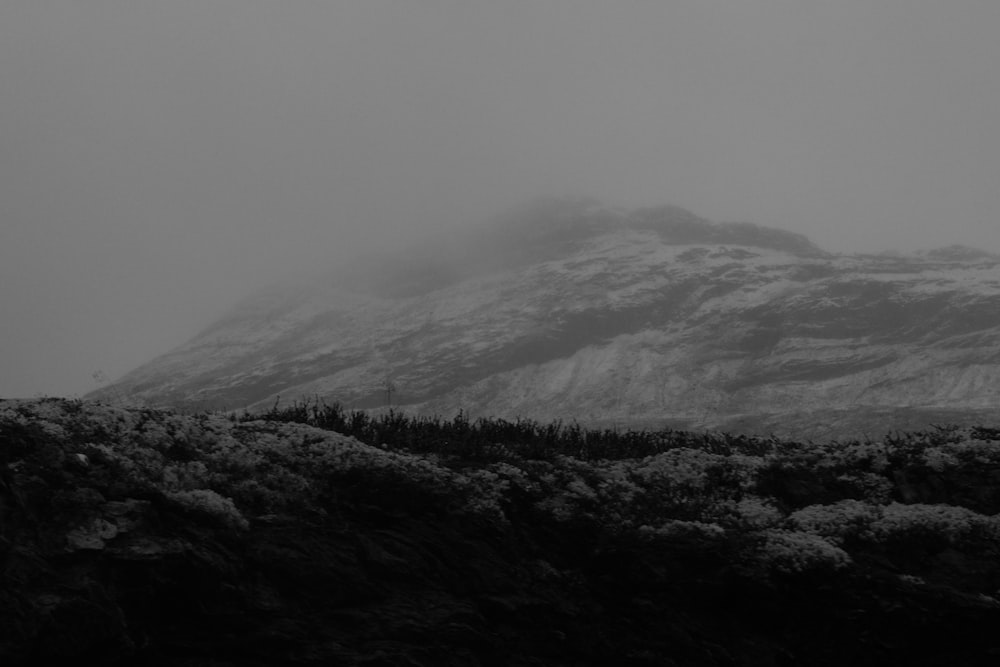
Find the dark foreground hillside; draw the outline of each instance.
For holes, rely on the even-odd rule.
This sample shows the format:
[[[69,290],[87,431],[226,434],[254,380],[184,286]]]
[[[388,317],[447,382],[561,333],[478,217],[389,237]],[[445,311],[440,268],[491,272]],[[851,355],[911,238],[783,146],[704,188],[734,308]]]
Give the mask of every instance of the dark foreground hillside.
[[[0,664],[289,665],[994,665],[1000,657],[1000,430],[946,429],[876,441],[813,445],[664,433],[655,450],[628,458],[574,456],[501,442],[464,452],[415,439],[409,448],[375,446],[307,424],[234,420],[218,415],[191,416],[62,400],[0,402]]]

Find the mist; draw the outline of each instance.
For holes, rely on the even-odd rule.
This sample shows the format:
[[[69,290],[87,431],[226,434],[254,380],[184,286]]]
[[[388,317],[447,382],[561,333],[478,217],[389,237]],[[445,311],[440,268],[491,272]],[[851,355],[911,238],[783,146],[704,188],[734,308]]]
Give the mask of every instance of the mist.
[[[95,370],[113,378],[187,340],[238,300],[268,284],[300,274],[333,268],[474,223],[534,196],[582,195],[626,207],[674,204],[716,221],[751,221],[805,234],[826,250],[841,252],[909,251],[960,243],[1000,253],[1000,126],[998,81],[1000,4],[989,1],[849,0],[833,3],[763,0],[643,2],[276,2],[231,0],[169,2],[41,0],[0,5],[0,396],[75,395],[95,388]]]

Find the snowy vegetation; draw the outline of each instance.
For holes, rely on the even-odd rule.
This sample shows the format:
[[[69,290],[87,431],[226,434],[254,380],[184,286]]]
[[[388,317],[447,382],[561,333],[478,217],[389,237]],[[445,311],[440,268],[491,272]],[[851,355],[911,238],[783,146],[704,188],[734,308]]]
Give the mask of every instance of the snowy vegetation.
[[[279,513],[336,513],[339,498],[348,488],[375,504],[406,502],[425,511],[464,515],[498,525],[538,521],[587,526],[656,543],[684,538],[735,554],[735,566],[763,577],[849,569],[857,559],[894,558],[903,575],[948,579],[935,558],[956,551],[968,558],[989,559],[1000,555],[1000,431],[986,428],[937,428],[922,433],[888,436],[881,441],[802,443],[719,434],[590,431],[571,425],[458,417],[446,420],[391,413],[376,417],[323,404],[296,404],[257,415],[182,414],[75,401],[47,400],[2,403],[0,422],[5,441],[6,476],[59,477],[67,466],[76,466],[86,485],[134,498],[154,497],[234,530],[250,530],[257,519]],[[990,577],[978,594],[993,596],[1000,582]],[[33,448],[33,471],[23,462]]]

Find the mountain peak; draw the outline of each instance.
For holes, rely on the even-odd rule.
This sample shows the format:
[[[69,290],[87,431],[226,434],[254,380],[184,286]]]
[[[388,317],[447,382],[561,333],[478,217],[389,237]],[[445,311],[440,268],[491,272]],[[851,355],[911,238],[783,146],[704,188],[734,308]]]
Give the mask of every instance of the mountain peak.
[[[829,255],[810,241],[807,237],[801,234],[748,222],[731,222],[717,223],[706,220],[680,207],[666,205],[661,207],[638,209],[631,214],[629,226],[657,231],[668,243],[679,245],[697,244],[702,243],[750,246],[778,250],[805,257],[820,257]]]
[[[514,249],[520,254],[535,254],[546,249],[564,248],[569,244],[622,228],[627,214],[620,209],[606,207],[595,199],[583,197],[539,197],[509,209],[492,219],[486,229],[486,243],[491,252],[504,249]]]
[[[455,284],[474,275],[509,270],[541,262],[567,258],[580,251],[586,243],[602,236],[631,231],[655,232],[663,245],[728,245],[775,250],[803,258],[830,257],[803,235],[747,222],[712,222],[680,207],[669,204],[632,210],[606,205],[594,198],[577,196],[563,197],[545,196],[532,199],[504,211],[479,227],[449,236],[423,240],[421,244],[398,256],[381,258],[377,276],[365,274],[360,282],[366,282],[374,293],[387,297],[414,296]]]
[[[584,199],[547,199],[530,203],[443,248],[370,263],[365,268],[382,283],[357,275],[358,291],[334,276],[327,290],[296,289],[254,301],[185,345],[131,373],[116,386],[118,391],[158,405],[232,407],[271,405],[277,397],[317,396],[355,408],[391,406],[428,414],[468,413],[506,417],[557,418],[765,432],[844,436],[850,423],[875,430],[968,420],[995,408],[1000,386],[1000,264],[971,258],[979,253],[955,249],[892,261],[880,256],[831,256],[800,235],[747,223],[713,223],[672,205],[627,212]]]
[[[487,246],[491,252],[511,252],[518,257],[534,259],[556,252],[571,250],[578,243],[600,235],[625,230],[655,231],[664,243],[671,245],[740,245],[777,250],[801,257],[824,257],[829,255],[801,234],[748,222],[711,222],[684,208],[668,204],[631,210],[606,206],[597,200],[585,197],[542,197],[513,208],[495,218],[489,226]]]

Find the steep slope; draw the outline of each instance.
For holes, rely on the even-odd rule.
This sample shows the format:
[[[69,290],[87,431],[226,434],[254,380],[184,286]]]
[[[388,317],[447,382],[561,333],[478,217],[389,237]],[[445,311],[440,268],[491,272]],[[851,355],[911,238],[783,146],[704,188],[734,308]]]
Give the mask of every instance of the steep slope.
[[[279,395],[287,399],[317,396],[363,409],[391,405],[424,412],[481,414],[764,431],[814,436],[925,427],[928,421],[976,420],[995,413],[1000,405],[1000,257],[952,248],[920,255],[837,256],[826,254],[798,235],[748,224],[715,224],[673,207],[624,212],[585,201],[545,202],[517,212],[486,231],[467,251],[465,264],[441,262],[387,276],[374,293],[350,292],[328,285],[312,285],[254,298],[189,343],[125,376],[117,389],[156,405],[241,408],[269,404]]]

